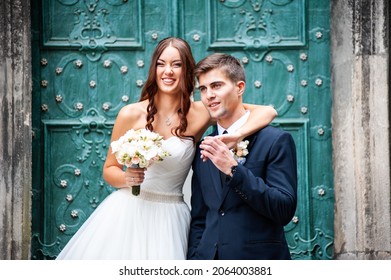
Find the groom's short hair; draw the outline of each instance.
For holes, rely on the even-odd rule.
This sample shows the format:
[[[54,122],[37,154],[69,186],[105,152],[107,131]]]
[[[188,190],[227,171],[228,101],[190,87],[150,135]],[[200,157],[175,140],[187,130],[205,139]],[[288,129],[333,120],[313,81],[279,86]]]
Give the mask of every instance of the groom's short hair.
[[[199,62],[197,64],[194,71],[195,77],[198,79],[200,75],[208,72],[215,69],[219,69],[223,71],[227,77],[233,82],[246,81],[245,71],[243,66],[240,61],[240,60],[228,54],[219,53],[215,53],[206,57]]]

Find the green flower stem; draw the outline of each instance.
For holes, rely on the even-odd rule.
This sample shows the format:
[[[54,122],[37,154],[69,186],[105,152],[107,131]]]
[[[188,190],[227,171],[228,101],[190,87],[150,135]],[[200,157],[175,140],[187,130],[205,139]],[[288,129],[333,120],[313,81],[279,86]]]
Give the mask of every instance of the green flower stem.
[[[135,185],[137,186],[132,186],[132,193],[134,196],[138,196],[140,193],[140,185]],[[131,167],[134,168],[141,168],[137,165],[139,164],[132,164]]]
[[[138,196],[140,193],[140,185],[135,185],[137,186],[132,186],[132,193],[134,196]]]

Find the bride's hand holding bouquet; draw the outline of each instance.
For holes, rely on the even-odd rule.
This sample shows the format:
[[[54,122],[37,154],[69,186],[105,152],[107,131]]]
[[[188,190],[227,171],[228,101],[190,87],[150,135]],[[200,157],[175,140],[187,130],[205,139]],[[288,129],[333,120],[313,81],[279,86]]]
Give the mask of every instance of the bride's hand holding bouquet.
[[[117,140],[111,143],[112,153],[115,154],[118,163],[127,167],[125,174],[125,178],[127,185],[132,187],[132,194],[137,196],[140,192],[140,185],[144,179],[144,173],[147,167],[157,161],[161,161],[170,154],[161,147],[165,139],[157,133],[144,129],[139,129],[137,130],[131,129]]]
[[[127,167],[125,171],[125,177],[126,185],[131,188],[132,188],[132,194],[137,196],[140,192],[140,186],[141,184],[144,180],[144,176],[146,169],[147,168],[140,168],[136,166],[137,167]]]

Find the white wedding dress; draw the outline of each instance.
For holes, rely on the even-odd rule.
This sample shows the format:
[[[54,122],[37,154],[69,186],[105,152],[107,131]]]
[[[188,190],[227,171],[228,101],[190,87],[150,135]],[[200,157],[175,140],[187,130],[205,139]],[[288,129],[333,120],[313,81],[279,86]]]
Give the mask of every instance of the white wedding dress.
[[[192,141],[174,136],[164,141],[163,146],[171,155],[160,162],[157,162],[150,166],[146,172],[144,181],[141,185],[141,192],[139,196],[134,196],[129,188],[119,189],[110,194],[98,207],[80,228],[67,244],[56,259],[94,260],[103,259],[109,260],[130,259],[141,260],[163,260],[186,259],[188,234],[190,221],[190,213],[189,208],[183,199],[183,185],[189,172],[195,149]]]

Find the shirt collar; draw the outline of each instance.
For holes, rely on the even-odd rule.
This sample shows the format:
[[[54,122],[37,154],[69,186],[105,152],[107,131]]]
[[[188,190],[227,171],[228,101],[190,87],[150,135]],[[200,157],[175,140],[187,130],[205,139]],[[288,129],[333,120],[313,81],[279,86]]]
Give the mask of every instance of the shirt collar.
[[[228,134],[232,134],[233,133],[240,128],[245,124],[250,114],[250,113],[247,109],[245,113],[245,114],[236,121],[229,127],[228,128],[224,128],[218,124],[217,123],[218,133],[219,135],[223,133],[225,129],[226,131],[227,129]]]

